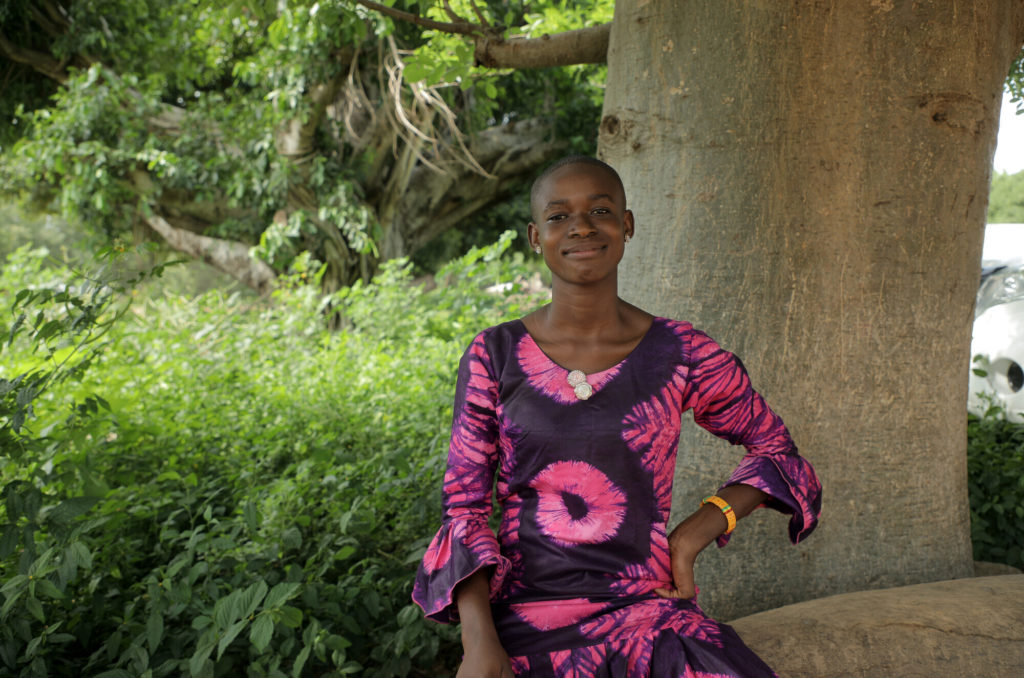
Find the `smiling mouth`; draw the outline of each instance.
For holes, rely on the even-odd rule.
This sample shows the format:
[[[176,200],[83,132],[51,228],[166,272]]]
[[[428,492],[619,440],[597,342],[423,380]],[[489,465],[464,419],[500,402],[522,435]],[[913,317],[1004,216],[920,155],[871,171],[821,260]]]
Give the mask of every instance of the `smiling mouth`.
[[[568,249],[563,252],[564,256],[575,258],[586,258],[598,255],[606,249],[606,245],[595,245],[580,246]]]

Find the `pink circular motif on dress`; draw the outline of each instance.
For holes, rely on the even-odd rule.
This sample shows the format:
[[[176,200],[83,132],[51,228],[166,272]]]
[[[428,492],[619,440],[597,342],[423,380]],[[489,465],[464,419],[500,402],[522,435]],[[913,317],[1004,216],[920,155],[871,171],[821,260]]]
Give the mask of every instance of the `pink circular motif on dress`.
[[[538,492],[537,522],[542,532],[558,545],[569,547],[584,543],[598,543],[606,541],[614,536],[623,520],[626,508],[626,494],[613,484],[606,475],[592,465],[579,461],[565,461],[551,464],[535,476],[529,485]]]

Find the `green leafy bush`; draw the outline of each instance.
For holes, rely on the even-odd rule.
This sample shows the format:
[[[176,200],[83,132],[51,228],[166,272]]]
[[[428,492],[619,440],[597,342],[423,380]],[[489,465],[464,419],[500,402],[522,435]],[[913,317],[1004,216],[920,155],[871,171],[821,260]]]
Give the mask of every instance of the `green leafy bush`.
[[[63,512],[64,537],[39,520],[29,535],[25,506],[8,504],[0,512],[0,524],[15,524],[27,543],[0,559],[0,672],[24,675],[148,676],[449,675],[458,660],[455,630],[428,622],[410,601],[413,570],[440,518],[440,492],[457,360],[474,334],[485,326],[521,314],[538,300],[514,284],[503,293],[485,289],[534,274],[520,255],[502,257],[513,236],[507,233],[497,245],[472,251],[440,272],[433,290],[412,284],[409,262],[389,262],[373,285],[357,285],[325,300],[305,286],[282,287],[270,303],[212,291],[198,298],[136,299],[108,334],[106,348],[95,356],[91,369],[36,405],[34,425],[61,429],[67,401],[101,393],[110,411],[99,409],[78,437],[69,434],[45,484],[15,463],[4,464],[2,482],[67,499],[86,498]],[[325,331],[324,313],[341,315],[343,331]],[[0,283],[6,309],[9,286]]]
[[[983,418],[968,414],[968,474],[972,538],[975,560],[1009,564],[1024,569],[1024,426],[1008,421],[1000,409],[992,406]]]

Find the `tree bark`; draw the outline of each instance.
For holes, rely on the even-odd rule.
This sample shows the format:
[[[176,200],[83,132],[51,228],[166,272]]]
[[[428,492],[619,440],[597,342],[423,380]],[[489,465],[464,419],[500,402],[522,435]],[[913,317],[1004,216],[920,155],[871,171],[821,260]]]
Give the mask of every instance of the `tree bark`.
[[[68,77],[67,70],[67,60],[59,60],[50,54],[36,51],[16,45],[8,40],[4,35],[0,33],[0,55],[14,62],[26,65],[47,77],[60,83],[66,82]]]
[[[815,466],[825,487],[820,529],[797,549],[786,545],[782,520],[763,511],[742,522],[728,550],[705,552],[697,563],[702,602],[714,614],[728,618],[835,593],[970,576],[972,565],[966,483],[965,406],[973,303],[977,289],[987,194],[1003,81],[1024,37],[1020,0],[782,2],[766,4],[724,0],[693,0],[683,3],[618,0],[609,49],[609,81],[599,144],[601,156],[621,171],[638,225],[622,266],[622,295],[652,312],[690,320],[742,357],[756,386],[786,421],[803,453]],[[738,457],[696,426],[688,426],[682,435],[674,499],[680,517],[725,479]]]
[[[474,57],[477,65],[495,68],[542,68],[587,63],[604,63],[606,59],[611,25],[605,24],[536,38],[513,38],[498,40],[486,37],[476,37]]]
[[[197,234],[187,230],[174,227],[165,219],[158,215],[146,216],[146,223],[163,238],[171,248],[200,259],[231,276],[262,294],[268,294],[271,290],[276,276],[273,270],[264,262],[254,258],[249,253],[250,247],[244,243],[214,238]]]

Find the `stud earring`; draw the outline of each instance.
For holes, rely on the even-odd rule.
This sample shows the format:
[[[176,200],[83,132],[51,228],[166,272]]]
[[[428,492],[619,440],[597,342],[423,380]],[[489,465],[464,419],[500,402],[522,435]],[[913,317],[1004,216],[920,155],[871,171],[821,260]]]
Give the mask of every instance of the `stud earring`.
[[[536,247],[535,246],[534,251],[536,254],[540,254],[541,253],[541,249],[540,247]]]
[[[631,239],[631,236],[628,234],[627,233],[624,237],[624,241],[627,243],[629,243]]]

